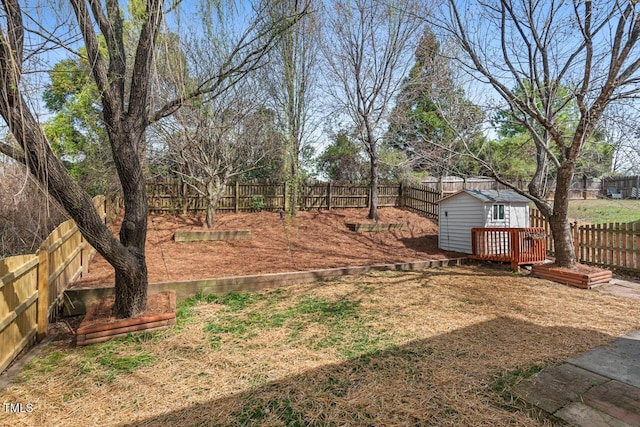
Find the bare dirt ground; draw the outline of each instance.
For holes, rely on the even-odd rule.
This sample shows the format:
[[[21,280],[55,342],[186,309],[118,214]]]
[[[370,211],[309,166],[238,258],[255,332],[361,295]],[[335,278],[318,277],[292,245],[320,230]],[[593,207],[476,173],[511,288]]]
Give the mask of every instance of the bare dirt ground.
[[[362,222],[372,222],[366,218],[369,210],[361,209],[298,212],[298,216],[281,221],[279,212],[240,213],[217,214],[215,230],[251,230],[251,240],[182,243],[173,241],[174,232],[179,229],[202,229],[202,216],[151,215],[148,223],[147,246],[147,262],[150,282],[159,282],[329,268],[457,257],[462,254],[438,250],[437,224],[431,220],[407,211],[395,208],[379,209],[380,223],[407,223],[407,230],[369,233],[357,233],[348,229],[345,223]],[[112,286],[114,282],[114,271],[99,254],[90,265],[89,274],[76,283],[73,287]],[[115,223],[112,227],[116,234],[120,224]]]

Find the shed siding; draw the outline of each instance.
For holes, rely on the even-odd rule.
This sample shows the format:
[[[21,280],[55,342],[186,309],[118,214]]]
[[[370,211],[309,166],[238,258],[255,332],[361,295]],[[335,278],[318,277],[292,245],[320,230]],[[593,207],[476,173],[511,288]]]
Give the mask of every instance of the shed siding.
[[[509,227],[516,228],[526,228],[530,227],[529,209],[529,203],[525,204],[513,204],[510,208],[511,214],[511,218]]]
[[[444,250],[455,251],[465,253],[472,253],[471,239],[471,227],[485,227],[485,219],[483,205],[481,201],[472,196],[462,193],[458,196],[445,200],[440,203],[439,221],[439,247]]]
[[[440,249],[472,254],[471,229],[475,227],[497,227],[514,228],[529,227],[529,208],[528,203],[520,202],[486,202],[467,193],[462,192],[441,201],[439,207],[439,245]],[[493,220],[493,204],[501,204],[505,206],[504,220]]]
[[[481,227],[496,227],[519,228],[524,228],[529,227],[529,206],[525,203],[485,203],[484,208],[486,223]],[[505,205],[505,220],[493,220],[492,210],[493,204],[501,204]]]

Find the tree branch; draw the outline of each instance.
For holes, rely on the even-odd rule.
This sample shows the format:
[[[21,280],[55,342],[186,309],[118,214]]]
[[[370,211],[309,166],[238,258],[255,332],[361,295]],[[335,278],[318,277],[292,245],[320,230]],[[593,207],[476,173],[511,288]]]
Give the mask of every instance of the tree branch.
[[[5,155],[26,166],[27,165],[26,160],[24,153],[13,146],[0,141],[0,153]]]

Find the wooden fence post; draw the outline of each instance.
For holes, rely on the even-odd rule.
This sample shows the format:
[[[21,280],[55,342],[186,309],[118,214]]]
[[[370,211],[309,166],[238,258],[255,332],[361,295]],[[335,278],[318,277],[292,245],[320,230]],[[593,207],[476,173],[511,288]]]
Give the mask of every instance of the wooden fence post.
[[[41,341],[47,336],[49,299],[49,292],[48,285],[49,273],[48,260],[49,256],[47,247],[43,247],[41,246],[37,252],[39,263],[38,262],[37,281],[38,294],[37,313],[37,340]]]
[[[80,240],[80,265],[82,273],[81,272],[81,277],[88,275],[88,268],[90,260],[90,254],[91,250],[88,248],[88,244],[85,240],[81,233]]]
[[[640,270],[640,222],[635,222],[630,225],[632,225],[632,229],[635,236],[635,243],[634,248],[636,252],[635,253],[635,265],[633,265],[633,268]]]
[[[514,272],[519,270],[520,254],[520,234],[518,229],[513,229],[510,231],[511,247],[511,268]]]
[[[331,204],[331,193],[332,189],[331,182],[330,180],[327,185],[327,209],[330,211],[332,207]]]
[[[239,181],[236,180],[235,184],[234,197],[234,212],[237,213],[239,212]]]
[[[570,225],[571,228],[574,247],[574,251],[577,263],[578,262],[580,262],[580,243],[579,238],[578,225],[577,220]]]
[[[283,184],[283,209],[286,213],[288,210],[288,185],[286,179]]]
[[[186,183],[182,180],[181,179],[181,183],[182,201],[182,211],[183,215],[186,215],[188,210],[187,208],[188,202],[187,193],[188,189]]]

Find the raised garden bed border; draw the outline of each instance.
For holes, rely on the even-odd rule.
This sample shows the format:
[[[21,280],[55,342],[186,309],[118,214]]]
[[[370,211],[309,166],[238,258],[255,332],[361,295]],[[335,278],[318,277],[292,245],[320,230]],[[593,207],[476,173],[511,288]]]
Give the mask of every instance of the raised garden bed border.
[[[407,224],[403,222],[404,223],[346,223],[347,227],[353,231],[360,233],[367,232],[394,231],[404,230],[407,229]]]
[[[251,240],[251,230],[177,230],[174,234],[174,241],[179,242],[206,241],[218,241],[241,240]]]
[[[149,284],[148,294],[157,293],[168,290],[176,291],[176,297],[178,301],[192,297],[200,293],[207,294],[211,293],[222,294],[233,292],[253,292],[264,289],[273,288],[299,283],[304,283],[322,280],[328,280],[349,275],[364,274],[373,271],[386,271],[399,270],[408,271],[439,267],[462,265],[469,259],[465,257],[448,259],[438,259],[397,263],[335,268],[281,273],[273,273],[257,275],[239,276],[170,282],[159,282]],[[67,316],[84,314],[85,307],[89,307],[96,301],[113,295],[114,287],[71,288],[64,291],[64,312]]]
[[[583,273],[576,271],[572,271],[562,268],[551,266],[547,264],[537,264],[532,267],[532,276],[535,277],[551,280],[555,282],[584,289],[590,289],[595,285],[607,283],[612,280],[612,272],[608,270],[602,270],[598,272],[588,273]]]
[[[160,293],[149,295],[149,298],[161,298],[167,300],[167,308],[166,312],[158,314],[142,316],[103,323],[94,323],[96,311],[101,303],[101,299],[93,302],[84,319],[76,331],[76,344],[80,346],[107,341],[117,337],[123,337],[133,333],[137,333],[158,330],[176,324],[176,292],[172,290],[168,290]]]

